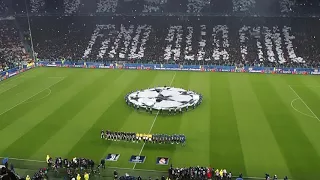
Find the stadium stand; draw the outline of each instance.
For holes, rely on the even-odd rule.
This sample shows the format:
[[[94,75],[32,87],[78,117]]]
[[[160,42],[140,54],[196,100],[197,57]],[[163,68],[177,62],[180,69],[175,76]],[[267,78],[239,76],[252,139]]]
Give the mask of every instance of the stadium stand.
[[[28,59],[28,55],[25,50],[23,43],[20,36],[19,31],[16,26],[14,19],[8,20],[0,20],[0,69],[5,70],[14,66],[17,66],[20,62]]]
[[[9,9],[5,2],[4,1],[0,1],[0,13],[3,14],[7,14],[8,13]]]
[[[27,1],[27,8],[24,0],[1,0],[0,5],[0,13],[2,17],[0,21],[0,71],[16,66],[30,57],[24,47],[31,46],[30,41],[26,12],[30,13],[31,27],[34,43],[34,49],[39,59],[54,61],[60,59],[65,59],[75,61],[113,61],[157,63],[234,65],[241,67],[245,65],[264,66],[305,67],[320,67],[319,37],[320,27],[319,23],[320,3],[316,0],[272,0],[268,1],[262,0],[145,0],[100,0],[93,3],[89,0],[67,0],[59,1],[33,0]],[[185,177],[187,170],[179,168],[170,169],[169,176],[173,178]],[[136,179],[126,176],[121,176],[121,179]],[[16,15],[13,19],[3,18],[11,15]],[[2,175],[8,175],[8,171],[3,171]],[[313,28],[303,28],[312,25]],[[206,167],[201,171],[207,171]]]
[[[81,60],[94,61],[98,60],[109,61],[152,62],[163,63],[196,64],[235,65],[240,66],[244,65],[292,67],[319,67],[319,45],[317,39],[317,35],[319,31],[318,19],[297,18],[293,19],[272,17],[268,18],[208,17],[190,17],[186,18],[176,17],[114,17],[32,17],[34,40],[35,50],[38,54],[38,58],[52,60],[64,58],[70,60]],[[313,29],[302,28],[301,23],[307,26],[313,24]]]
[[[272,0],[268,1],[258,0],[227,0],[223,1],[211,0],[140,0],[101,0],[92,2],[87,0],[65,0],[57,1],[35,0],[27,1],[28,12],[35,14],[33,15],[46,14],[62,14],[66,15],[85,14],[109,14],[107,13],[129,14],[154,13],[152,14],[164,15],[160,13],[180,14],[181,15],[186,13],[190,14],[205,15],[229,15],[243,15],[272,16],[314,16],[319,15],[320,11],[319,1],[315,0]],[[10,13],[19,14],[24,14],[27,12],[25,6],[25,1],[15,0],[3,0],[0,4],[0,14],[6,14]]]

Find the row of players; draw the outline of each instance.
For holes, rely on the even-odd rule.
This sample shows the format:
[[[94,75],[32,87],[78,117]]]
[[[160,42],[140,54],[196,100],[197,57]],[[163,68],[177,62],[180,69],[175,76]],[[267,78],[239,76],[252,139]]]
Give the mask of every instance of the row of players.
[[[186,139],[185,135],[181,134],[167,135],[169,134],[143,134],[128,132],[119,132],[115,131],[115,132],[107,130],[107,131],[102,130],[101,133],[100,138],[103,139],[111,140],[116,141],[121,141],[119,140],[134,142],[139,142],[143,141],[144,142],[156,143],[163,144],[161,143],[167,144],[171,143],[172,144],[176,143],[177,144],[185,144]]]

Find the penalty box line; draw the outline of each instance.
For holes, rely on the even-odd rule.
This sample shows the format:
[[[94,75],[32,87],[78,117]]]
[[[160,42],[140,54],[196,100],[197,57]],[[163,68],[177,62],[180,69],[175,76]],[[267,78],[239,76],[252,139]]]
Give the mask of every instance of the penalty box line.
[[[12,107],[1,113],[0,112],[0,116],[1,116],[11,110],[22,104],[23,104],[29,100],[30,99],[34,97],[47,89],[51,89],[50,88],[63,80],[65,79],[63,78],[61,78],[61,79],[48,87],[36,93],[24,100],[20,102]]]
[[[313,115],[320,123],[320,119],[318,117],[312,110],[305,102],[299,95],[291,86],[292,85],[288,85],[289,87],[294,93],[301,101]]]
[[[151,126],[149,130],[148,134],[150,134],[153,128],[157,118],[160,112],[159,110],[158,110]],[[176,75],[176,71],[173,76],[169,85],[170,88],[175,78]],[[146,142],[144,142],[141,149],[140,150],[139,155],[137,156],[141,156],[141,154],[145,146]],[[135,169],[137,163],[134,163],[134,165],[132,169]]]

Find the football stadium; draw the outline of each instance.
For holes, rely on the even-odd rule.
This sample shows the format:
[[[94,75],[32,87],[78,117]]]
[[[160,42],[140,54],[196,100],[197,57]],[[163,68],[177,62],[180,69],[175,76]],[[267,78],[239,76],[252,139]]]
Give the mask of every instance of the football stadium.
[[[219,180],[266,179],[315,180],[320,177],[320,81],[318,69],[320,65],[320,3],[316,0],[221,0],[101,0],[97,1],[77,0],[1,0],[0,8],[0,180],[86,179],[141,180]]]

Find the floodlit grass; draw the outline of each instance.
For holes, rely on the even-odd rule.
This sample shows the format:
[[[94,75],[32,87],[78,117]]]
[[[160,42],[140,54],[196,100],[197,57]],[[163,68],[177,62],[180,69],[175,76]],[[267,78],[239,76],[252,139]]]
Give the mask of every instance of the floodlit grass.
[[[142,164],[137,164],[135,169],[167,170],[168,166],[156,165],[156,157],[161,156],[169,157],[173,166],[210,166],[216,168],[225,168],[231,171],[236,175],[240,172],[247,176],[262,177],[265,173],[276,174],[280,177],[287,175],[295,179],[317,179],[320,175],[320,138],[320,110],[319,106],[320,98],[320,78],[316,76],[219,73],[183,72],[165,71],[144,71],[89,69],[46,68],[37,68],[0,83],[0,156],[44,161],[47,154],[53,157],[87,157],[99,161],[109,153],[117,153],[121,155],[118,161],[107,163],[111,167],[133,168],[134,164],[129,162],[129,156],[138,155],[143,145],[142,143],[111,142],[100,139],[100,130],[127,131],[147,133],[155,119],[156,120],[151,133],[181,133],[187,135],[187,143],[185,147],[178,145],[164,145],[146,144],[141,154],[147,157],[146,161]],[[172,86],[193,90],[202,94],[204,98],[203,103],[196,109],[182,115],[170,116],[159,115],[137,112],[127,106],[124,100],[124,96],[131,91],[157,86],[169,85],[172,80]]]

